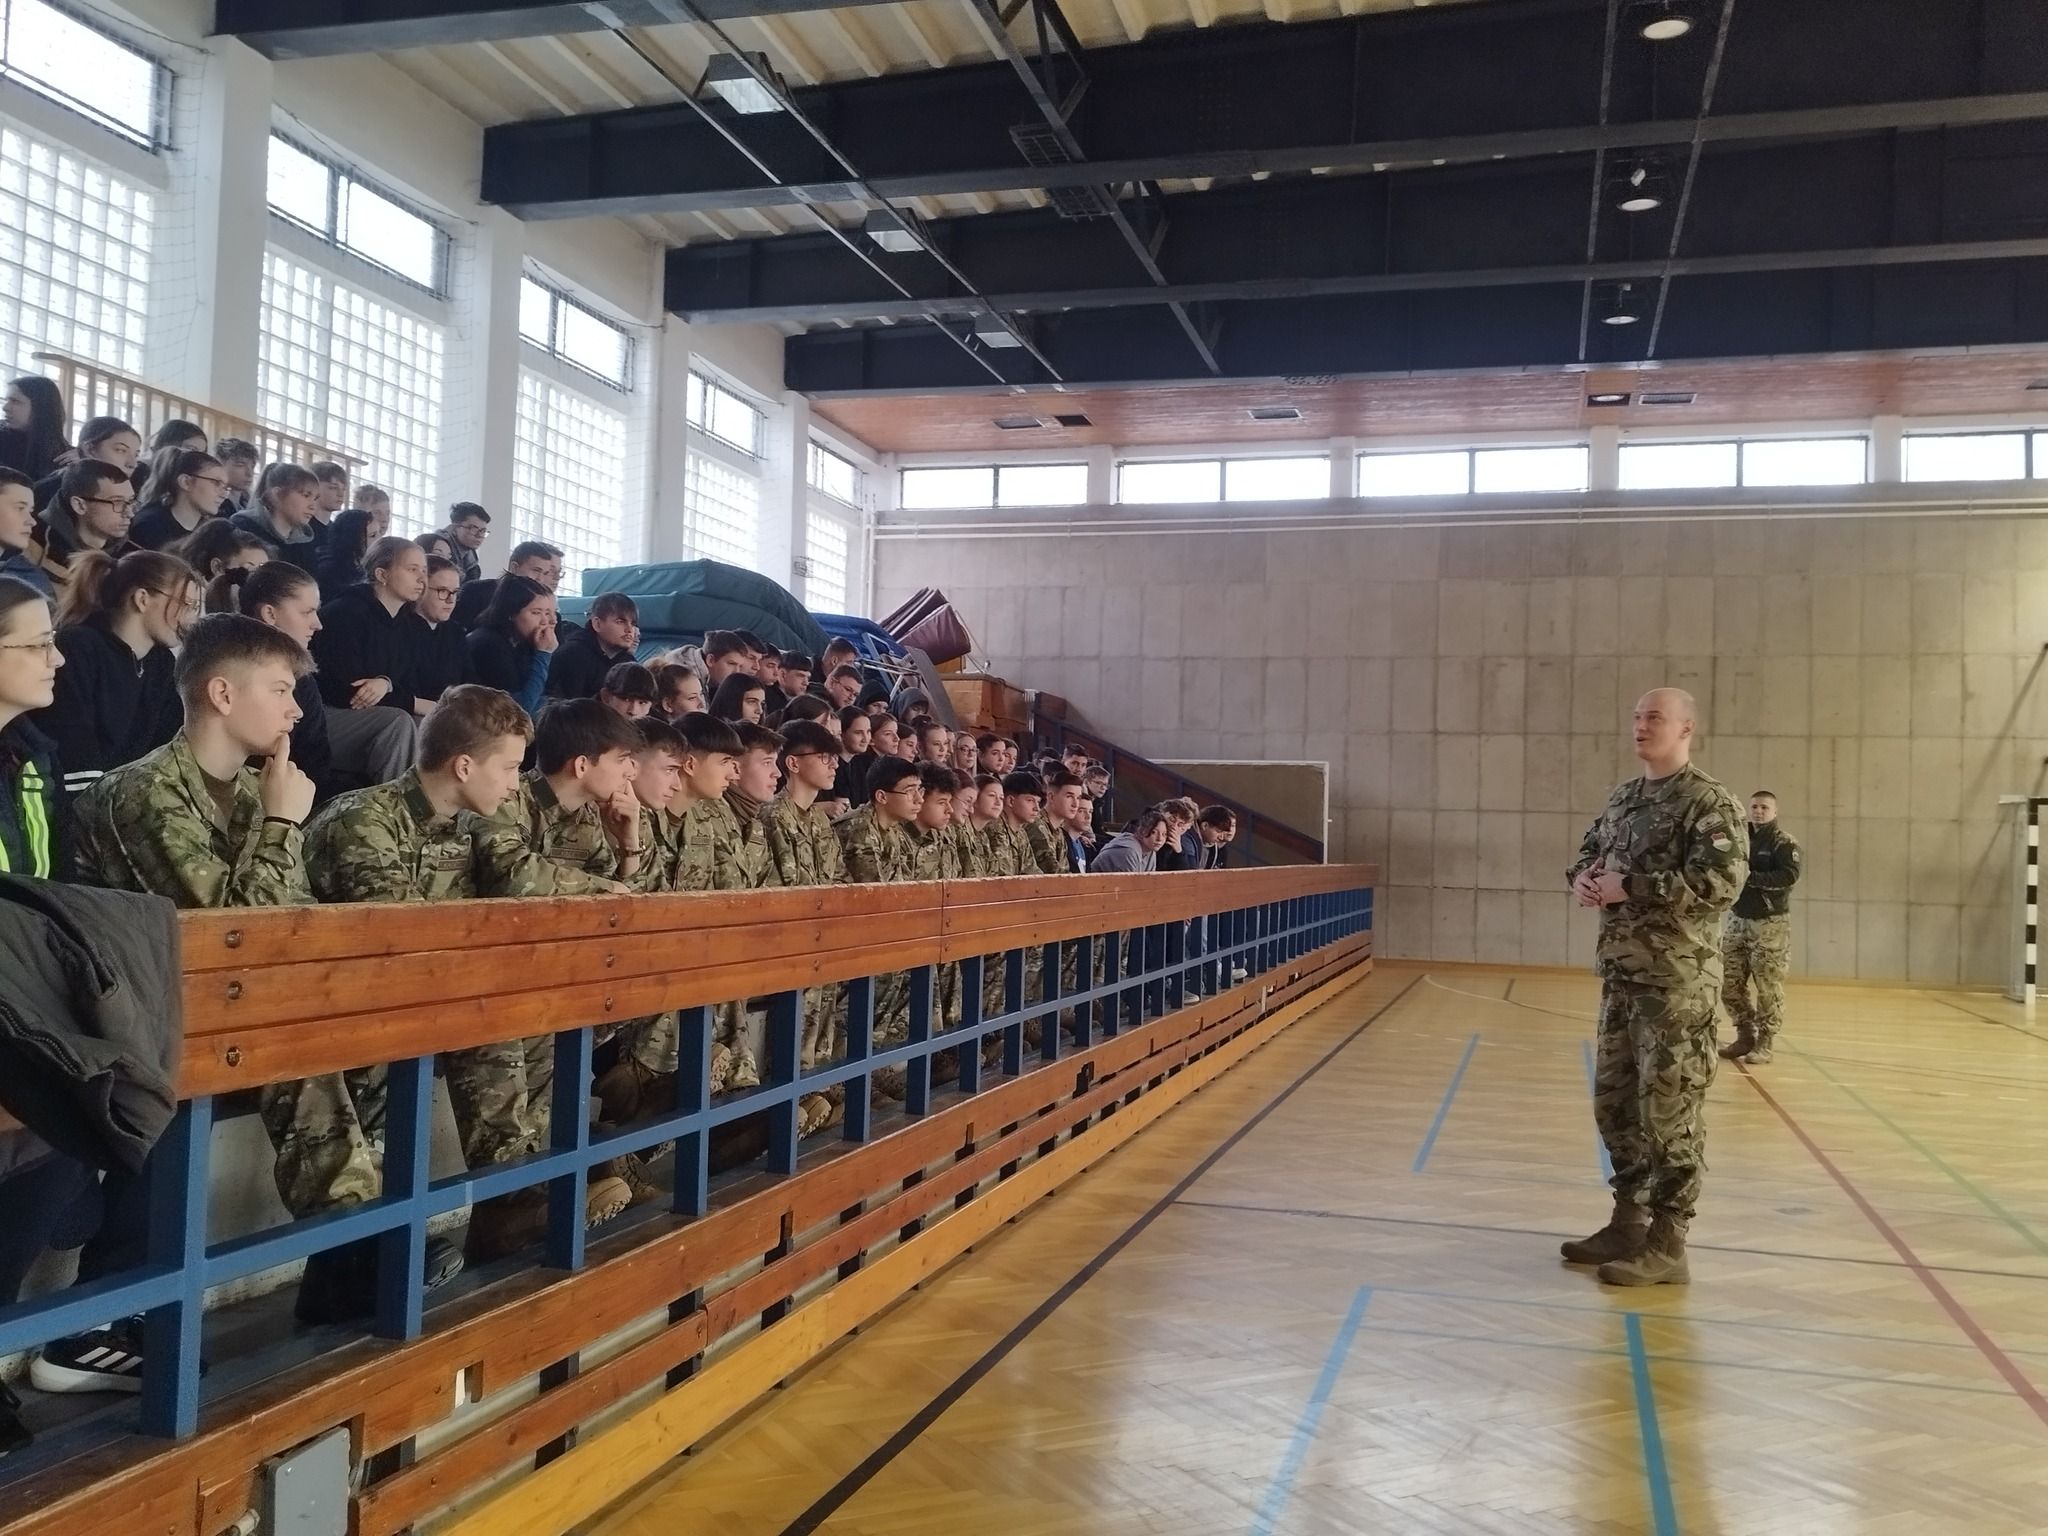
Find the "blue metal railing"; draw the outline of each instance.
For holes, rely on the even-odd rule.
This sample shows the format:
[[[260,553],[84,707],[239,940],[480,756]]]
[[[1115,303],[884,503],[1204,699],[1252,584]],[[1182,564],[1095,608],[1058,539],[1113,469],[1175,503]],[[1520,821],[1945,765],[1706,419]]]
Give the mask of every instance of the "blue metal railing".
[[[556,1033],[550,1147],[545,1153],[437,1180],[428,1175],[433,1056],[390,1064],[382,1195],[372,1201],[212,1244],[206,1242],[214,1097],[186,1099],[150,1158],[148,1260],[132,1271],[0,1309],[0,1355],[140,1314],[145,1328],[140,1423],[146,1433],[180,1439],[196,1432],[203,1395],[201,1339],[205,1290],[362,1239],[378,1243],[374,1334],[400,1340],[420,1337],[426,1316],[422,1271],[429,1221],[487,1198],[545,1183],[549,1202],[542,1262],[572,1272],[586,1263],[585,1189],[592,1169],[612,1158],[675,1143],[674,1213],[697,1218],[709,1210],[712,1134],[744,1118],[767,1115],[767,1171],[787,1176],[798,1167],[798,1104],[835,1084],[845,1087],[843,1139],[865,1143],[876,1134],[870,1080],[880,1068],[904,1068],[904,1111],[913,1118],[933,1109],[933,1062],[943,1052],[957,1052],[957,1094],[973,1096],[990,1080],[1022,1074],[1032,1056],[1049,1063],[1232,985],[1239,970],[1255,978],[1372,926],[1373,891],[1361,886],[1039,944],[1043,980],[1037,997],[1025,997],[1025,948],[1002,954],[1003,1008],[983,1018],[984,956],[959,959],[962,1019],[949,1029],[935,1015],[935,962],[912,967],[908,1037],[898,1044],[874,1041],[874,977],[846,982],[848,1053],[807,1070],[800,1067],[801,991],[785,990],[769,997],[763,1082],[759,1087],[710,1097],[711,1005],[682,1007],[676,1109],[657,1118],[598,1133],[585,1112],[594,1051],[591,1025]],[[981,1042],[1000,1039],[1001,1061],[985,1069]],[[1062,989],[1063,962],[1072,951],[1076,986]],[[1036,1053],[1027,1051],[1025,1025],[1041,1022]]]

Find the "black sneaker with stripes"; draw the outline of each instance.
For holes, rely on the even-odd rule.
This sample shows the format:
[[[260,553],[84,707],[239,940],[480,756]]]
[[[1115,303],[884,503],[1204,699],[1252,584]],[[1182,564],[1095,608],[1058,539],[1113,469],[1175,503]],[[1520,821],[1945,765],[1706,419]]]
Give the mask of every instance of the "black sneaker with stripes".
[[[127,1320],[99,1330],[52,1341],[30,1362],[29,1379],[38,1390],[49,1393],[140,1392],[143,1363],[139,1320]]]

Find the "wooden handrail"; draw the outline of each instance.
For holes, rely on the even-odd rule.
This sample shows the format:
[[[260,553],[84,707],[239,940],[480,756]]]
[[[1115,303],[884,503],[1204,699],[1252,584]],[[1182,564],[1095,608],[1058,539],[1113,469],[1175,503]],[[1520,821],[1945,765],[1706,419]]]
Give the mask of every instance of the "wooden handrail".
[[[124,419],[146,439],[169,420],[190,420],[205,431],[211,443],[226,437],[236,437],[255,445],[265,462],[312,463],[328,459],[354,469],[366,461],[361,456],[314,439],[283,431],[177,394],[120,371],[60,352],[40,351],[31,355],[52,376],[76,420],[100,414]]]
[[[807,986],[1091,934],[1187,919],[1217,909],[1219,890],[1232,907],[1371,885],[1376,873],[1366,866],[1280,866],[1236,871],[1039,877],[714,894],[226,910],[181,914],[186,1041],[180,1095],[213,1094],[589,1024],[617,1022],[675,1007]]]

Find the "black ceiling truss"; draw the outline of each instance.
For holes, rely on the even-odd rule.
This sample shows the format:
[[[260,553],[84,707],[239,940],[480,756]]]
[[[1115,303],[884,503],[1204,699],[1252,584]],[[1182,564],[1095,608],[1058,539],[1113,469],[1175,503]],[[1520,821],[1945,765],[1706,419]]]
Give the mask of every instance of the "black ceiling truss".
[[[791,97],[885,196],[902,197],[1346,169],[1690,144],[1713,30],[1653,46],[1624,29],[1613,72],[1610,121],[1598,112],[1606,0],[1488,0],[1479,4],[1304,23],[1221,26],[1088,51],[1089,88],[1066,118],[1089,158],[1072,164],[1030,164],[1011,133],[1035,108],[1008,60],[800,88]],[[1728,40],[1724,82],[1703,142],[2032,118],[2048,114],[2048,33],[2034,0],[1773,0],[1746,9]],[[486,132],[482,195],[528,217],[619,215],[833,200],[846,178],[795,124],[763,119],[752,131],[786,180],[766,180],[684,107],[665,106],[504,125]]]

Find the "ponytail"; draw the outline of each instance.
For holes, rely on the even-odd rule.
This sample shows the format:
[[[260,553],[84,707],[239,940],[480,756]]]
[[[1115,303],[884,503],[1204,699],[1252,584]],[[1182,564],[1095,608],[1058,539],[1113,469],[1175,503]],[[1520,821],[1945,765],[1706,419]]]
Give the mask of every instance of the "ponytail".
[[[129,553],[117,561],[104,550],[86,550],[69,563],[67,580],[56,614],[56,625],[61,628],[98,617],[110,617],[121,612],[138,591],[179,593],[199,579],[191,567],[182,560],[163,552],[141,551]]]
[[[257,618],[260,607],[280,605],[302,587],[314,584],[314,578],[300,567],[284,561],[274,561],[252,568],[236,568],[225,571],[208,585],[205,598],[207,612],[234,612]]]

